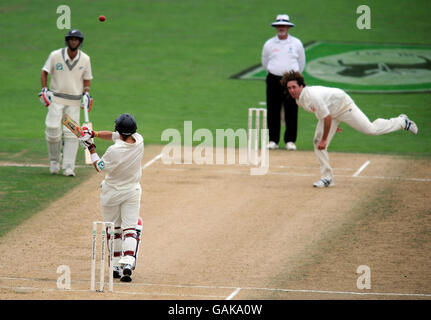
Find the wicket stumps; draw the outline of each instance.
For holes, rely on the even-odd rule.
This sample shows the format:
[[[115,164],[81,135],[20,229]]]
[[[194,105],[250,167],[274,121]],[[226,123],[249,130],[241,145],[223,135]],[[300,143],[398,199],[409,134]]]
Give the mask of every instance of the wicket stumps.
[[[260,145],[261,163],[266,163],[267,159],[266,160],[267,136],[267,110],[264,108],[249,108],[248,111],[248,163],[251,164],[258,165],[259,161],[259,135],[261,138]],[[261,126],[261,122],[260,117],[262,113],[262,130],[260,130]],[[253,118],[255,119],[254,124],[255,124],[253,129]]]
[[[90,291],[96,291],[96,266],[97,244],[97,239],[98,225],[101,225],[101,245],[100,268],[100,283],[99,292],[104,292],[105,276],[104,272],[105,270],[105,241],[108,245],[108,253],[109,275],[109,291],[113,293],[113,255],[114,227],[114,223],[110,222],[97,221],[93,222],[92,245],[91,277]],[[107,232],[109,236],[107,238]]]

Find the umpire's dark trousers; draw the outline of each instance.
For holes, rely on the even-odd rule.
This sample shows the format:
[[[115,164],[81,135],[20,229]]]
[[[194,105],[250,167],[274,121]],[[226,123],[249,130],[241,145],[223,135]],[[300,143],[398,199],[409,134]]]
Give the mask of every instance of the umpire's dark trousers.
[[[285,95],[285,90],[280,83],[282,77],[268,73],[266,80],[267,89],[266,90],[267,112],[267,121],[269,132],[269,141],[272,141],[278,144],[280,139],[280,133],[281,121],[280,114],[282,106],[284,107],[286,130],[284,134],[284,142],[296,142],[297,136],[298,107],[295,100],[287,92]]]

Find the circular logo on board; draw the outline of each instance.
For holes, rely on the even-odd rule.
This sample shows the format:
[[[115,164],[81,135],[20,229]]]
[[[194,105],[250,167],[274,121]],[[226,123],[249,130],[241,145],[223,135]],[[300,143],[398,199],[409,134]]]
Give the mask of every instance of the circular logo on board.
[[[316,79],[327,81],[333,83],[342,83],[348,85],[352,91],[425,91],[431,90],[431,49],[424,49],[383,48],[381,49],[370,49],[356,50],[327,56],[319,57],[309,62],[305,70],[309,75]]]

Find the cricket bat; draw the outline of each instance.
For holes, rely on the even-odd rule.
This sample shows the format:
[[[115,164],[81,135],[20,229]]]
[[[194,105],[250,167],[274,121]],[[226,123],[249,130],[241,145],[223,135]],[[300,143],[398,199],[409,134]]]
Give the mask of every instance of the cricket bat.
[[[81,128],[78,123],[75,122],[69,115],[65,113],[62,120],[63,125],[67,127],[77,138],[80,138],[83,134],[83,132]],[[86,164],[91,164],[91,157],[89,152],[88,149],[85,149],[85,160]],[[92,130],[92,127],[88,126],[87,127]],[[83,126],[87,125],[85,124],[85,122]],[[88,122],[90,125],[92,124]],[[88,157],[87,159],[87,155],[88,153]]]
[[[87,106],[85,106],[84,109],[84,122],[82,126],[87,126],[90,131],[93,130],[92,124],[89,120],[89,118]],[[92,164],[91,157],[90,153],[88,149],[85,149],[85,163],[88,164]],[[93,142],[92,138],[91,141],[92,142]]]
[[[83,135],[82,130],[79,125],[79,124],[74,121],[69,115],[65,113],[62,120],[63,125],[67,127],[77,138],[79,138]]]

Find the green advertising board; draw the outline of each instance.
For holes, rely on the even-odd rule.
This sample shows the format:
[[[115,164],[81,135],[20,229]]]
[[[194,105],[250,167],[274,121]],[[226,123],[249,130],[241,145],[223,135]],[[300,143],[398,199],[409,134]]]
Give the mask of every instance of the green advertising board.
[[[326,42],[319,41],[305,45],[307,63],[303,73],[308,85],[320,85],[332,87],[337,87],[349,92],[380,93],[422,92],[431,91],[431,47],[419,45],[349,43]],[[266,72],[261,65],[256,65],[234,76],[235,78],[246,79],[265,80]]]

